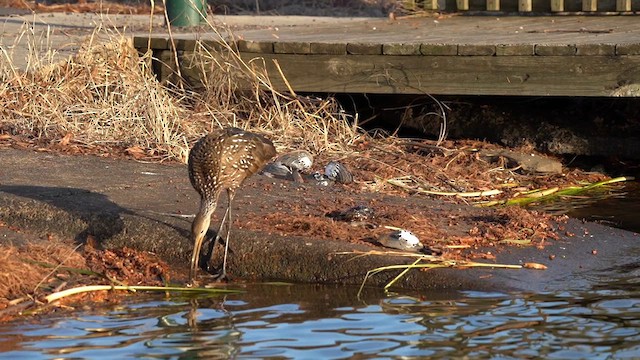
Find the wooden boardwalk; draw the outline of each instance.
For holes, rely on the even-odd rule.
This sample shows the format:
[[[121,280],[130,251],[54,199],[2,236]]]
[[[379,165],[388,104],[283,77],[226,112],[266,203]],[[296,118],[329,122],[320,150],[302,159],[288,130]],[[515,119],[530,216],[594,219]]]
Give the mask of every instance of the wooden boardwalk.
[[[337,23],[275,28],[238,30],[234,32],[238,49],[245,60],[262,58],[277,89],[287,90],[275,66],[276,61],[294,90],[298,92],[483,95],[570,96],[640,97],[640,17],[636,16],[451,16],[439,19],[427,17],[396,20],[378,19],[343,21]],[[174,34],[174,42],[181,58],[187,56],[197,40],[215,42],[216,36],[209,33]],[[152,35],[151,46],[156,57],[166,63],[172,63],[173,53],[167,34]],[[142,36],[134,38],[135,46],[145,51],[150,37]],[[159,69],[161,77],[166,78],[169,72]]]

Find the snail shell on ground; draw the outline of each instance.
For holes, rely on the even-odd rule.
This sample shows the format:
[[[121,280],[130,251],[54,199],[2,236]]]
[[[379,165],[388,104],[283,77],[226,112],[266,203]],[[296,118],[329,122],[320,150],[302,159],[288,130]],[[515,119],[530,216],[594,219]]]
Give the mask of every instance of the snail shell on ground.
[[[339,183],[346,184],[353,182],[353,176],[350,171],[346,167],[346,166],[336,161],[330,161],[325,168],[325,174],[329,179],[334,180]]]
[[[334,219],[341,221],[354,222],[359,222],[369,220],[374,217],[374,210],[366,205],[359,205],[343,211],[335,213]]]
[[[379,238],[378,242],[386,247],[403,250],[417,251],[421,250],[424,246],[420,241],[414,234],[409,231],[405,230],[395,230],[390,233],[384,235]]]
[[[309,152],[302,150],[294,151],[282,154],[275,159],[274,163],[283,165],[293,170],[303,171],[308,169],[312,167],[313,161],[313,156]]]
[[[272,177],[276,177],[285,178],[291,176],[292,172],[289,168],[279,163],[269,163],[263,168],[262,172],[265,176]]]

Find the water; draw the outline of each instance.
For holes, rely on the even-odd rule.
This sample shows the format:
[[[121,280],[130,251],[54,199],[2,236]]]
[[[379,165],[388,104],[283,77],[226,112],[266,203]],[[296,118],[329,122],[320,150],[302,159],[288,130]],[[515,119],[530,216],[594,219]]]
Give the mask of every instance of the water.
[[[589,221],[595,221],[606,225],[620,228],[640,233],[640,182],[630,182],[620,189],[615,191],[613,196],[602,199],[596,202],[591,202],[582,206],[577,206],[567,213],[570,216],[576,218],[583,218]]]
[[[0,358],[51,359],[150,358],[165,359],[214,358],[293,358],[297,359],[426,357],[443,359],[462,358],[526,359],[531,358],[568,359],[625,359],[640,358],[640,291],[634,278],[616,280],[619,286],[582,292],[524,293],[455,292],[414,296],[386,296],[373,288],[359,300],[354,288],[301,285],[247,285],[246,293],[215,298],[167,299],[160,296],[136,296],[117,306],[77,311],[60,316],[50,316],[36,321],[22,320],[16,323],[0,325]]]
[[[245,292],[222,297],[168,298],[159,295],[137,294],[119,305],[87,308],[33,319],[23,318],[8,324],[0,324],[0,359],[99,359],[152,358],[156,359],[227,358],[286,358],[303,359],[360,358],[505,359],[640,359],[640,265],[632,251],[626,257],[614,258],[609,269],[585,273],[585,279],[579,279],[545,292],[484,292],[472,291],[386,295],[379,289],[368,289],[359,297],[354,287],[258,284],[242,286]],[[640,231],[640,188],[636,185],[627,186],[625,196],[603,200],[597,204],[573,209],[570,215],[597,220],[633,231]]]

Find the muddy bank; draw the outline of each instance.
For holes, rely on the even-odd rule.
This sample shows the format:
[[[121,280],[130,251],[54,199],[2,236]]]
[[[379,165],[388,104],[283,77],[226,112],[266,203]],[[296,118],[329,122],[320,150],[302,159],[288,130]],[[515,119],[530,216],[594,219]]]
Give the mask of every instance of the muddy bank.
[[[186,268],[192,245],[189,240],[190,218],[175,215],[195,213],[198,197],[189,184],[184,165],[145,164],[127,160],[104,159],[91,156],[71,156],[7,149],[0,151],[0,219],[5,226],[20,229],[22,238],[34,239],[47,234],[81,243],[88,240],[105,249],[118,249],[124,246],[152,253],[171,264],[174,280],[186,280]],[[381,266],[406,263],[412,260],[398,257],[338,255],[339,252],[368,251],[380,247],[358,238],[329,240],[319,236],[289,236],[281,230],[265,231],[251,230],[251,223],[264,218],[267,225],[270,214],[288,210],[300,218],[313,218],[323,208],[330,213],[332,203],[339,207],[352,203],[369,202],[380,208],[397,206],[407,208],[407,218],[413,213],[434,219],[431,224],[443,238],[468,237],[481,220],[516,221],[496,215],[497,211],[441,202],[423,197],[407,197],[358,193],[344,187],[321,188],[308,184],[298,184],[256,176],[238,194],[233,209],[235,216],[228,270],[238,280],[277,280],[314,283],[360,284],[368,270]],[[566,223],[555,224],[553,230],[558,236],[557,240],[543,239],[537,246],[517,247],[488,242],[494,246],[484,248],[482,243],[473,244],[464,252],[477,261],[516,264],[535,262],[548,265],[547,271],[523,269],[519,270],[437,269],[424,272],[414,270],[397,285],[406,289],[521,290],[549,290],[588,281],[588,273],[632,262],[631,254],[638,253],[638,235],[597,225],[571,220]],[[368,285],[381,287],[395,276],[397,272],[386,272],[373,277]],[[0,242],[3,246],[12,243],[10,231]],[[445,249],[445,255],[460,258],[464,254]],[[356,235],[364,230],[340,224]],[[437,243],[423,237],[424,242],[436,247]]]

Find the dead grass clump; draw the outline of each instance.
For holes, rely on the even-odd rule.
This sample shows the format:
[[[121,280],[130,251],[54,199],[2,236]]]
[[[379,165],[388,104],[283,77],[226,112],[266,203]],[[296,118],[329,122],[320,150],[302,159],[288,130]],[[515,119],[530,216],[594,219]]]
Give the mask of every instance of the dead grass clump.
[[[150,4],[140,1],[102,1],[96,2],[78,1],[74,3],[63,1],[51,1],[46,3],[35,1],[13,0],[0,0],[0,6],[21,9],[27,9],[36,12],[43,12],[88,13],[130,14],[149,14],[151,10]],[[163,7],[156,5],[155,12],[160,14],[163,10]]]
[[[444,141],[438,147],[435,141],[423,141],[405,140],[393,137],[372,139],[371,141],[360,143],[358,154],[344,161],[354,172],[356,177],[365,181],[371,190],[387,192],[406,193],[408,189],[392,185],[388,180],[401,178],[409,180],[411,185],[426,190],[448,192],[462,192],[486,190],[492,189],[515,175],[507,169],[496,169],[495,165],[479,160],[472,150],[487,145],[479,142],[470,141],[464,142]]]
[[[21,247],[9,246],[1,246],[0,257],[0,298],[10,299],[22,297],[50,287],[50,280],[59,280],[58,277],[64,277],[65,271],[54,271],[53,267],[58,265],[71,268],[81,269],[86,267],[84,258],[70,245],[60,241],[50,240],[31,243]],[[48,278],[49,274],[54,277]]]
[[[343,155],[353,151],[353,145],[366,136],[357,128],[357,119],[350,118],[333,97],[319,98],[298,95],[289,87],[290,92],[286,94],[275,90],[274,80],[288,85],[277,63],[258,57],[251,59],[243,59],[228,43],[221,43],[222,51],[216,51],[210,46],[200,43],[196,50],[191,67],[199,68],[199,73],[208,74],[202,81],[205,88],[201,96],[197,97],[197,107],[209,113],[214,120],[212,126],[223,126],[230,125],[267,134],[281,150],[287,149],[306,150],[316,155],[322,153]]]
[[[190,132],[179,120],[185,113],[168,91],[158,83],[148,67],[149,58],[140,58],[128,39],[121,35],[98,28],[93,37],[108,35],[109,40],[105,44],[96,40],[84,45],[76,55],[65,61],[48,63],[34,53],[25,72],[14,67],[10,54],[6,54],[0,66],[3,85],[0,86],[1,126],[15,133],[26,133],[41,139],[56,139],[72,133],[76,142],[89,145],[94,144],[126,146],[138,145],[161,156],[183,158],[187,147],[186,135]]]
[[[500,146],[481,141],[469,140],[444,140],[438,146],[436,141],[397,138],[390,137],[372,139],[360,142],[357,147],[358,151],[342,161],[354,172],[354,177],[364,182],[367,188],[372,191],[401,194],[414,194],[419,193],[439,196],[448,199],[460,201],[476,202],[481,199],[509,199],[529,191],[554,187],[564,187],[601,181],[608,179],[605,175],[598,173],[591,173],[575,169],[567,169],[561,173],[534,173],[523,170],[521,166],[512,165],[505,159],[501,157],[495,161],[488,160],[481,155],[482,151],[500,149]],[[530,149],[517,150],[523,153],[544,156]]]
[[[0,102],[2,106],[0,126],[14,134],[25,134],[43,140],[61,139],[71,133],[74,142],[86,145],[100,145],[144,148],[148,155],[185,160],[189,142],[206,132],[222,126],[235,126],[269,135],[280,149],[306,149],[315,154],[326,152],[333,154],[350,152],[353,144],[363,136],[334,98],[323,99],[285,94],[275,90],[270,79],[279,78],[286,82],[280,71],[266,73],[262,59],[244,60],[223,41],[223,51],[213,51],[210,46],[200,45],[192,65],[209,76],[203,80],[205,92],[198,94],[175,87],[171,90],[159,83],[149,68],[151,54],[140,58],[128,39],[116,32],[99,27],[95,31],[91,41],[81,47],[78,54],[62,62],[55,62],[56,54],[44,38],[36,38],[25,26],[24,36],[29,37],[29,59],[26,71],[17,69],[10,53],[4,53],[0,65]],[[208,116],[198,116],[198,111]]]

